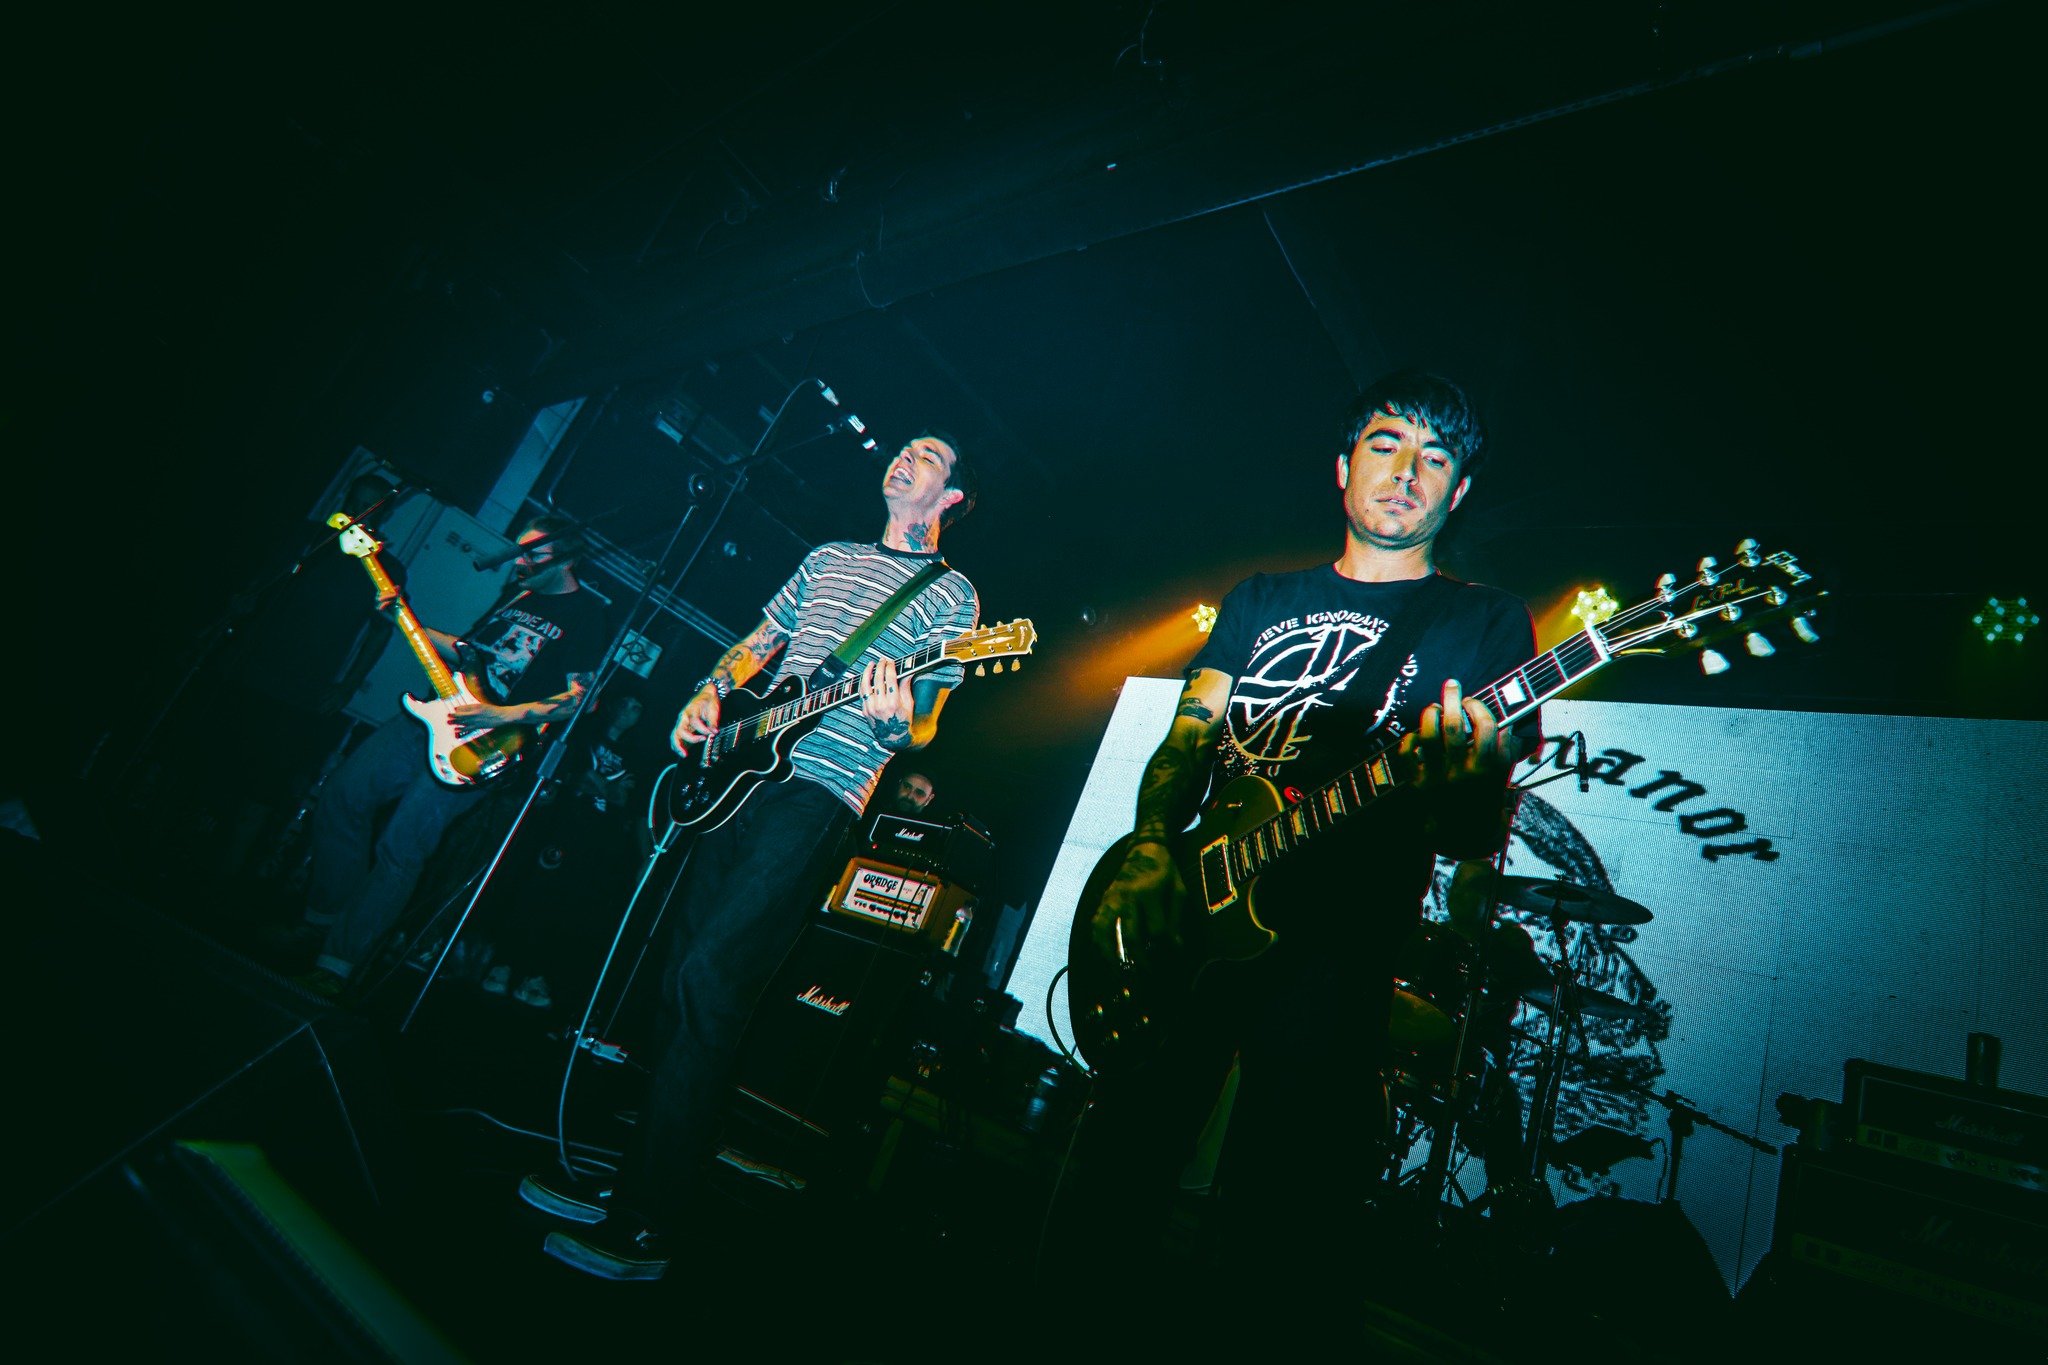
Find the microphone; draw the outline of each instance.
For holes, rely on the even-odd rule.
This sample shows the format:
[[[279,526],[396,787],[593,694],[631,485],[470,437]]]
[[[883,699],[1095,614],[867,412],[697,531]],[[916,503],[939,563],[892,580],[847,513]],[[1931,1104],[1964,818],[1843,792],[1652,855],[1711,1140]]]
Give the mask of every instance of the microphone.
[[[1577,749],[1577,757],[1575,767],[1579,792],[1584,794],[1589,792],[1589,773],[1586,746],[1583,731],[1574,733]]]

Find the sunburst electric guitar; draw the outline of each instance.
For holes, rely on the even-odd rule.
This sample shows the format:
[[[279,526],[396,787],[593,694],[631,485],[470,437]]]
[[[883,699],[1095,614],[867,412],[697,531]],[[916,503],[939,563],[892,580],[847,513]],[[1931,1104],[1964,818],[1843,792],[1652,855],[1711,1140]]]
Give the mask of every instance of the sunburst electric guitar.
[[[687,747],[680,761],[663,771],[651,800],[650,813],[665,810],[669,824],[679,829],[713,829],[732,817],[758,785],[790,776],[789,752],[801,737],[820,722],[827,710],[859,700],[860,675],[853,674],[811,691],[800,678],[786,678],[763,695],[738,687],[721,703],[722,727],[702,743]],[[1002,661],[1031,653],[1037,636],[1031,620],[1019,619],[982,628],[927,645],[895,661],[903,680],[951,662],[973,664],[976,673],[1005,671]]]
[[[344,552],[359,559],[378,589],[398,595],[395,615],[401,631],[435,690],[431,700],[403,694],[400,704],[425,727],[429,770],[438,781],[455,788],[487,781],[509,768],[537,731],[533,726],[512,725],[483,729],[461,726],[448,715],[455,706],[489,701],[489,694],[474,677],[453,671],[444,662],[378,556],[383,545],[362,524],[339,512],[328,518],[328,524],[340,530],[339,545]]]
[[[1361,763],[1292,801],[1258,775],[1240,777],[1223,786],[1201,813],[1196,826],[1173,841],[1174,861],[1189,895],[1177,908],[1181,945],[1149,942],[1142,963],[1122,961],[1097,949],[1091,919],[1126,858],[1130,836],[1109,847],[1084,884],[1069,937],[1069,1003],[1074,1042],[1093,1070],[1103,1075],[1135,1069],[1153,1054],[1206,972],[1260,956],[1279,936],[1260,915],[1257,881],[1270,869],[1346,825],[1403,782],[1394,765],[1398,736],[1385,736]],[[1775,651],[1758,626],[1789,616],[1793,636],[1809,643],[1817,637],[1810,621],[1821,588],[1788,552],[1764,555],[1754,541],[1743,541],[1735,564],[1720,569],[1713,558],[1702,560],[1695,580],[1682,586],[1665,574],[1653,596],[1621,612],[1610,601],[1583,613],[1585,629],[1472,696],[1505,727],[1623,654],[1660,654],[1705,646],[1728,634],[1743,634],[1747,653],[1762,656]],[[1728,664],[1717,654],[1703,661],[1716,672]]]

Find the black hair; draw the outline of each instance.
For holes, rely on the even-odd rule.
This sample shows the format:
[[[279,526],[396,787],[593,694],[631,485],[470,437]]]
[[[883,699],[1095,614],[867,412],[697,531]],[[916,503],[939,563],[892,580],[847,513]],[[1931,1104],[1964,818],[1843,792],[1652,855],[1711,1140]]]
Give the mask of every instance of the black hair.
[[[538,531],[551,538],[550,543],[557,559],[575,563],[580,562],[588,547],[579,523],[571,518],[560,514],[544,513],[529,518],[521,528],[519,535],[531,531]]]
[[[1342,449],[1347,459],[1374,415],[1382,414],[1398,416],[1429,426],[1456,457],[1459,477],[1470,475],[1479,466],[1486,451],[1486,429],[1474,403],[1461,386],[1441,376],[1417,370],[1402,370],[1384,376],[1370,383],[1350,404],[1345,417]]]
[[[941,428],[927,426],[911,440],[930,438],[944,443],[954,454],[945,487],[961,491],[963,496],[960,501],[950,506],[942,513],[939,525],[942,530],[963,518],[977,506],[979,494],[978,471],[958,439]]]

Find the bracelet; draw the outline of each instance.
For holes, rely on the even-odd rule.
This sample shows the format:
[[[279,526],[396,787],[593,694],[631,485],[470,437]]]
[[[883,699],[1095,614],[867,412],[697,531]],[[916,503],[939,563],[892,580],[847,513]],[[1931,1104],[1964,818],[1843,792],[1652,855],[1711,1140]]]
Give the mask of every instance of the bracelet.
[[[722,675],[713,674],[700,681],[695,690],[699,693],[707,687],[711,688],[721,701],[729,697],[732,687],[730,679]]]

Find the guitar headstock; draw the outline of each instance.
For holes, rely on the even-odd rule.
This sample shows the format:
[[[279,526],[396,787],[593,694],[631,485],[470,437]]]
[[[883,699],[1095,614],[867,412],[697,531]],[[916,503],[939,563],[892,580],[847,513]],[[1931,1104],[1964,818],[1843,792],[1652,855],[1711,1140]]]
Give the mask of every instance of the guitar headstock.
[[[1027,617],[983,627],[959,636],[945,644],[944,653],[949,658],[975,663],[974,673],[979,677],[988,671],[1004,672],[1003,658],[1014,658],[1032,653],[1037,637],[1034,625]],[[1010,671],[1016,671],[1022,663],[1011,663]],[[986,660],[996,660],[991,669]]]
[[[344,512],[337,512],[328,518],[326,524],[340,531],[338,543],[343,552],[357,558],[366,558],[381,549],[381,544],[364,524],[354,519]]]
[[[1739,635],[1748,654],[1760,658],[1774,654],[1777,648],[1762,627],[1780,622],[1789,623],[1789,636],[1802,643],[1817,643],[1819,636],[1812,619],[1826,591],[1789,551],[1766,552],[1751,538],[1736,545],[1734,562],[1724,566],[1712,556],[1701,559],[1690,582],[1682,584],[1669,572],[1658,580],[1654,595],[1624,610],[1613,610],[1611,600],[1590,620],[1613,653],[1674,653],[1680,650],[1700,650],[1703,671],[1712,674],[1727,670],[1730,661],[1710,646]]]

